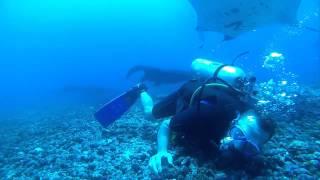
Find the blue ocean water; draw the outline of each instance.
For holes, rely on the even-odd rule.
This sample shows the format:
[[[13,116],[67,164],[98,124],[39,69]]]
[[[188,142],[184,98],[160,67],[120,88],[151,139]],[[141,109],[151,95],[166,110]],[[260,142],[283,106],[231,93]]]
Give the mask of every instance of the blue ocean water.
[[[251,51],[245,63],[247,67],[256,67],[260,65],[262,58],[271,51],[280,51],[286,55],[288,67],[298,74],[304,74],[299,79],[312,83],[318,80],[319,75],[317,67],[319,63],[319,33],[312,32],[304,29],[294,29],[298,34],[289,34],[284,27],[265,27],[254,33],[247,33],[233,41],[222,43],[221,34],[213,33],[207,35],[207,46],[202,49],[198,48],[201,43],[195,30],[196,24],[196,16],[190,4],[186,1],[178,1],[160,0],[150,2],[142,0],[133,1],[119,0],[102,1],[98,0],[92,1],[55,1],[51,0],[43,1],[10,1],[6,0],[1,2],[1,34],[1,58],[2,96],[9,98],[17,99],[43,94],[48,94],[52,90],[66,84],[95,84],[107,86],[111,83],[114,88],[122,89],[127,86],[128,82],[124,81],[124,72],[133,65],[143,64],[175,69],[188,69],[191,61],[197,57],[204,57],[217,59],[221,61],[230,62],[233,57],[244,51]],[[319,8],[315,1],[307,0],[301,6],[298,17],[306,25],[315,28],[319,27],[319,15],[315,12]],[[115,87],[114,82],[119,82]],[[256,73],[261,72],[257,69]]]
[[[238,62],[241,66],[254,73],[261,82],[272,78],[273,74],[262,68],[263,60],[272,52],[280,52],[286,57],[285,66],[287,71],[295,74],[300,85],[320,87],[320,32],[312,31],[302,27],[311,27],[320,30],[320,0],[303,0],[298,13],[298,19],[302,26],[298,27],[290,27],[282,25],[275,25],[258,28],[255,32],[249,32],[242,34],[236,39],[228,41],[223,41],[223,34],[210,32],[204,34],[204,43],[199,36],[196,27],[197,18],[193,9],[187,0],[57,0],[1,0],[0,5],[0,80],[1,84],[0,93],[0,119],[9,119],[26,109],[49,108],[53,102],[56,106],[63,106],[69,102],[79,103],[86,100],[95,105],[91,100],[95,99],[100,103],[133,86],[137,81],[124,78],[128,70],[135,65],[146,65],[166,69],[189,70],[192,61],[196,58],[207,58],[229,63],[240,53],[250,51],[244,58],[240,58]],[[68,86],[83,92],[76,95],[72,92],[59,96],[61,92],[65,92]],[[150,89],[158,93],[159,89],[151,86]]]

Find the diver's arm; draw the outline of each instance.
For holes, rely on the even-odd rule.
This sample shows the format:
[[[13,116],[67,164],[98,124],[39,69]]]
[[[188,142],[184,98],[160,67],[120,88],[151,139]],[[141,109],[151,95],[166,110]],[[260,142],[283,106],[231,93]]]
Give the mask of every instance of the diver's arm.
[[[159,130],[158,133],[157,137],[158,147],[157,149],[158,153],[161,152],[167,152],[169,143],[169,141],[170,127],[169,129],[170,120],[164,120],[161,125]]]
[[[171,154],[167,152],[169,143],[169,141],[170,127],[169,129],[170,120],[167,120],[163,121],[158,132],[157,139],[158,143],[157,154],[151,157],[150,162],[149,160],[149,165],[153,170],[156,174],[161,173],[162,171],[162,159],[166,159],[169,164],[173,165],[173,158]]]
[[[177,102],[179,97],[180,97],[179,91],[176,91],[155,104],[153,109],[152,110],[152,114],[155,119],[168,118],[166,117],[174,116],[176,113]]]

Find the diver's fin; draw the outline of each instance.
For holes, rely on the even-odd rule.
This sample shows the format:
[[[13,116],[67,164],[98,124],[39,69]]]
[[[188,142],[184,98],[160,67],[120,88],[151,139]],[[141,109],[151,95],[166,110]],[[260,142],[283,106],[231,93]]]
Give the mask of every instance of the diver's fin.
[[[141,90],[141,86],[139,85],[124,93],[107,103],[99,110],[94,114],[95,119],[104,127],[106,128],[107,127],[122,116],[125,112],[127,112],[130,108],[136,101],[139,97]]]

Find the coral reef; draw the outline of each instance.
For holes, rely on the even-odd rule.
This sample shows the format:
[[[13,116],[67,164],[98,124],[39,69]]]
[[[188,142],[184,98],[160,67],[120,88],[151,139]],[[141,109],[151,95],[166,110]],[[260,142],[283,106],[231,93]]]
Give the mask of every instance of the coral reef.
[[[27,179],[31,177],[37,179],[165,179],[212,179],[249,178],[264,179],[268,178],[281,179],[320,179],[320,90],[304,89],[300,95],[295,115],[286,116],[285,112],[280,118],[287,117],[283,121],[279,120],[276,134],[264,147],[263,154],[253,161],[235,167],[223,166],[209,158],[201,158],[185,153],[182,146],[174,146],[170,148],[174,156],[174,166],[165,165],[164,172],[159,175],[154,175],[148,166],[149,158],[156,153],[156,134],[160,122],[145,119],[139,103],[120,119],[108,128],[104,129],[93,119],[92,114],[96,108],[84,105],[80,106],[61,108],[57,110],[29,111],[1,121],[0,132],[0,176],[4,179]]]

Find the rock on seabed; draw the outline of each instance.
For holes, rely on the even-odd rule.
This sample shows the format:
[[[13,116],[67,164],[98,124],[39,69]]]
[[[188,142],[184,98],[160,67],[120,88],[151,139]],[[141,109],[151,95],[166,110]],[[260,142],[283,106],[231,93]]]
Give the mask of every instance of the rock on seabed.
[[[184,152],[182,147],[174,146],[170,148],[174,156],[175,167],[165,166],[163,174],[157,175],[153,174],[148,166],[150,157],[155,154],[157,129],[160,121],[152,121],[145,119],[139,103],[120,119],[105,130],[93,119],[92,114],[95,108],[90,108],[90,105],[67,107],[58,111],[37,111],[33,109],[24,114],[18,114],[6,121],[0,122],[1,131],[0,136],[1,149],[0,154],[0,177],[7,179],[51,178],[60,179],[224,179],[235,178],[253,179],[320,179],[320,119],[318,111],[320,110],[320,90],[309,90],[303,94],[304,101],[299,109],[299,116],[279,122],[276,134],[264,147],[264,152],[260,159],[263,163],[260,170],[253,173],[252,167],[259,167],[254,165],[248,165],[241,168],[220,168],[211,160],[205,161]],[[17,125],[17,121],[22,122]]]

